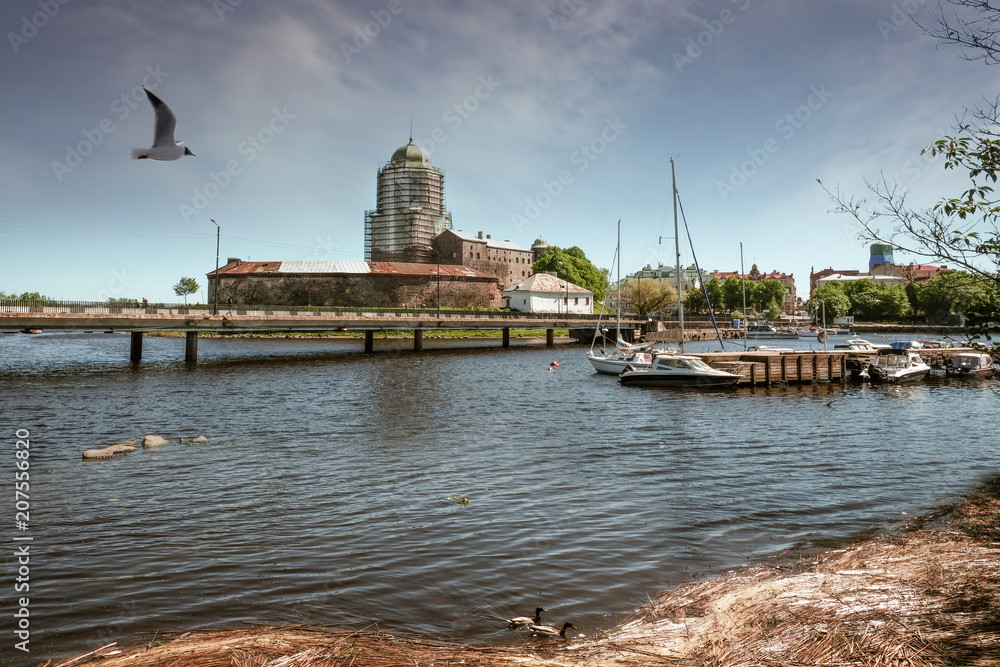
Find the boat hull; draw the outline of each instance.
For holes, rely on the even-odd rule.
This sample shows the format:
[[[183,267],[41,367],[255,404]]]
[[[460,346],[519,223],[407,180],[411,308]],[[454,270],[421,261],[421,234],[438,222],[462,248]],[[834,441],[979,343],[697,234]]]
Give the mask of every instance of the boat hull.
[[[693,374],[685,375],[673,373],[663,374],[652,371],[625,371],[618,377],[621,385],[639,387],[663,387],[708,389],[732,387],[739,381],[741,376],[737,375],[728,375],[710,376]]]
[[[883,373],[878,371],[878,369],[873,369],[869,371],[870,379],[875,382],[884,383],[903,383],[922,380],[929,374],[930,368],[926,368],[912,369],[900,372],[890,373]]]

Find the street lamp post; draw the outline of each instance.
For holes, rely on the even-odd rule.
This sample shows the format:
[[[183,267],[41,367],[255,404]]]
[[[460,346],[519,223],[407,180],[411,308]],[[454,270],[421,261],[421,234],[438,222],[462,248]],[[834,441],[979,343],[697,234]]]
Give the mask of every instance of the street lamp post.
[[[221,229],[214,219],[210,219],[211,222],[217,226],[217,241],[216,264],[215,278],[216,282],[214,296],[213,315],[217,315],[218,305],[218,296],[220,285],[220,278],[218,273],[219,269],[219,255],[220,243]]]

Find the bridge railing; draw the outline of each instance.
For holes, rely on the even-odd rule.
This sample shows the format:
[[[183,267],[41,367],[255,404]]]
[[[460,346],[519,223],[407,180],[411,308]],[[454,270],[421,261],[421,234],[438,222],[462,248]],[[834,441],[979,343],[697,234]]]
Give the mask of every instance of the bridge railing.
[[[234,304],[232,311],[234,315],[253,316],[318,316],[419,317],[447,319],[465,318],[513,320],[535,319],[554,316],[560,319],[592,322],[598,315],[582,313],[528,313],[499,309],[476,309],[331,306],[303,306],[248,304]],[[16,315],[57,314],[102,315],[106,314],[137,315],[188,315],[203,316],[213,314],[214,308],[213,304],[142,303],[118,300],[112,302],[0,299],[0,314]],[[218,314],[227,314],[230,310],[229,304],[219,304]]]

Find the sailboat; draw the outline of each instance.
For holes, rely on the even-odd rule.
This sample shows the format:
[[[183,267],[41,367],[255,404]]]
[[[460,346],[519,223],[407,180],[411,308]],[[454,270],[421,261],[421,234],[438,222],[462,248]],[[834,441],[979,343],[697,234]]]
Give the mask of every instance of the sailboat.
[[[596,331],[591,347],[587,354],[590,362],[598,373],[617,375],[630,366],[636,368],[649,368],[653,361],[652,343],[630,344],[624,341],[621,335],[621,300],[620,255],[620,219],[618,225],[618,243],[616,251],[616,256],[618,271],[618,288],[616,338],[616,346],[614,351],[609,352],[602,347],[598,353],[594,348],[600,330]]]
[[[680,354],[656,356],[648,367],[629,366],[619,376],[619,382],[624,386],[699,388],[703,389],[734,386],[743,376],[713,368],[696,356],[684,355],[684,316],[682,294],[682,281],[677,210],[678,200],[673,158],[671,161],[672,187],[673,193],[678,309],[678,318],[680,333]]]

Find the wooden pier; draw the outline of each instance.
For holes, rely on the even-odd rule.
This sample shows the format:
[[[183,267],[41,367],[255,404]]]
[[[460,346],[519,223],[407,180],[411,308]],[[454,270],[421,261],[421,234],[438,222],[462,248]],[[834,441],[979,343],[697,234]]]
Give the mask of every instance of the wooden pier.
[[[738,386],[769,386],[777,384],[793,384],[826,381],[842,381],[849,378],[853,367],[865,367],[876,359],[876,351],[831,350],[825,351],[730,351],[687,354],[700,358],[712,367],[741,375]],[[953,355],[963,352],[972,352],[972,348],[930,348],[916,350],[924,361],[933,368],[941,368],[947,365]]]

